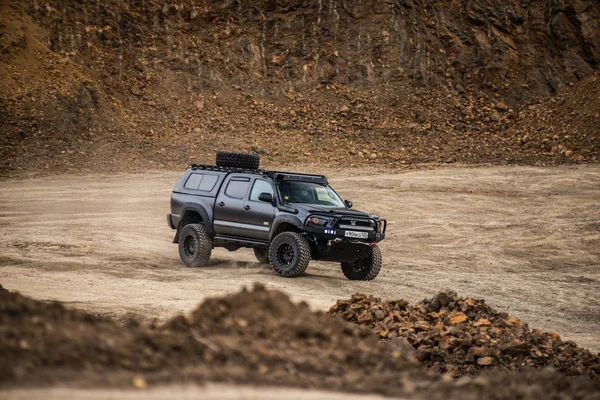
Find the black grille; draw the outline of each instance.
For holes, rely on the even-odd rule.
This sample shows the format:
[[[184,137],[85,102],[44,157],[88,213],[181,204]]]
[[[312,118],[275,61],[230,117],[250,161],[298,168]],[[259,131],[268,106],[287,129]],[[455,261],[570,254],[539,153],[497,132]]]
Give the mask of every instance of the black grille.
[[[375,225],[374,221],[369,220],[365,219],[360,219],[350,218],[344,217],[337,221],[336,227],[340,229],[351,230],[355,230],[373,232],[375,231]]]

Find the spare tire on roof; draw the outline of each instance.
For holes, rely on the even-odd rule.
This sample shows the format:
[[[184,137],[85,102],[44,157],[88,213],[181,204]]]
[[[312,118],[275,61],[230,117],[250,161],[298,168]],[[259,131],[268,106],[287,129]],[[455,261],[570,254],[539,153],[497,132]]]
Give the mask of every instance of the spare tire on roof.
[[[242,153],[230,152],[218,151],[216,157],[216,165],[223,167],[232,167],[250,169],[258,169],[260,160],[259,156],[255,154]]]

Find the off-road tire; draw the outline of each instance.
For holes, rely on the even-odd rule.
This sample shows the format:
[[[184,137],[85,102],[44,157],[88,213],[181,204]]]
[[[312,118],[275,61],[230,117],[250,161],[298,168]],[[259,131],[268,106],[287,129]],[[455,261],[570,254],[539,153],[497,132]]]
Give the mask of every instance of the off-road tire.
[[[341,267],[344,274],[349,280],[364,280],[366,281],[375,279],[381,269],[382,263],[382,255],[378,246],[373,246],[370,256],[352,263],[346,262],[341,263]]]
[[[256,247],[258,248],[254,248],[254,253],[259,263],[264,264],[269,264],[269,248],[261,247]]]
[[[295,232],[283,232],[276,236],[272,241],[269,250],[269,257],[271,265],[276,273],[280,276],[285,277],[296,277],[302,275],[307,269],[311,256],[310,246],[306,238],[300,234]]]
[[[216,165],[223,167],[231,167],[249,169],[259,169],[260,158],[258,155],[245,153],[228,152],[218,151],[216,157]]]
[[[201,267],[207,265],[211,255],[212,249],[212,241],[202,224],[188,224],[183,227],[179,235],[178,245],[180,258],[186,266],[192,268]]]

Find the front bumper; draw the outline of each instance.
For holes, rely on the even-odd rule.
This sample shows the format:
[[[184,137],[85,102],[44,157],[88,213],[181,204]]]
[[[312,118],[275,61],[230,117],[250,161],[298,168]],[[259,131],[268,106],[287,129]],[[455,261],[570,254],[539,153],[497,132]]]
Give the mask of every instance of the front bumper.
[[[311,233],[323,238],[322,239],[339,241],[338,238],[342,241],[355,242],[364,242],[365,244],[372,243],[377,243],[385,239],[385,233],[367,232],[367,238],[359,238],[350,236],[346,236],[348,232],[362,232],[360,231],[356,231],[340,229],[331,228],[313,225],[309,225],[304,228],[307,233]]]
[[[367,232],[367,238],[346,237],[346,232],[357,232],[341,229],[333,229],[317,226],[307,226],[305,230],[312,246],[313,252],[313,258],[319,260],[339,262],[352,262],[369,257],[373,248],[377,243],[385,238],[385,233]]]

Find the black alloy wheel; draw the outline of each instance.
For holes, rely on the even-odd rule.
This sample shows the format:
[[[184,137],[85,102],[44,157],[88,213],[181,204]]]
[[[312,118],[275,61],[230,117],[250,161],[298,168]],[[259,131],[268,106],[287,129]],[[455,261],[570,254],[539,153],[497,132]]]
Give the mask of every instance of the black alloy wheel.
[[[382,265],[382,257],[381,252],[378,246],[374,245],[371,250],[370,254],[365,258],[352,262],[342,262],[341,265],[342,271],[347,278],[351,280],[373,280],[378,274]]]
[[[189,224],[184,226],[179,234],[178,248],[180,257],[184,264],[188,267],[201,267],[206,265],[210,258],[212,250],[212,241],[203,224]]]
[[[296,277],[302,275],[307,269],[311,256],[310,247],[308,241],[302,234],[295,232],[283,232],[276,236],[272,241],[269,250],[269,256],[270,262],[275,272],[282,277]]]

